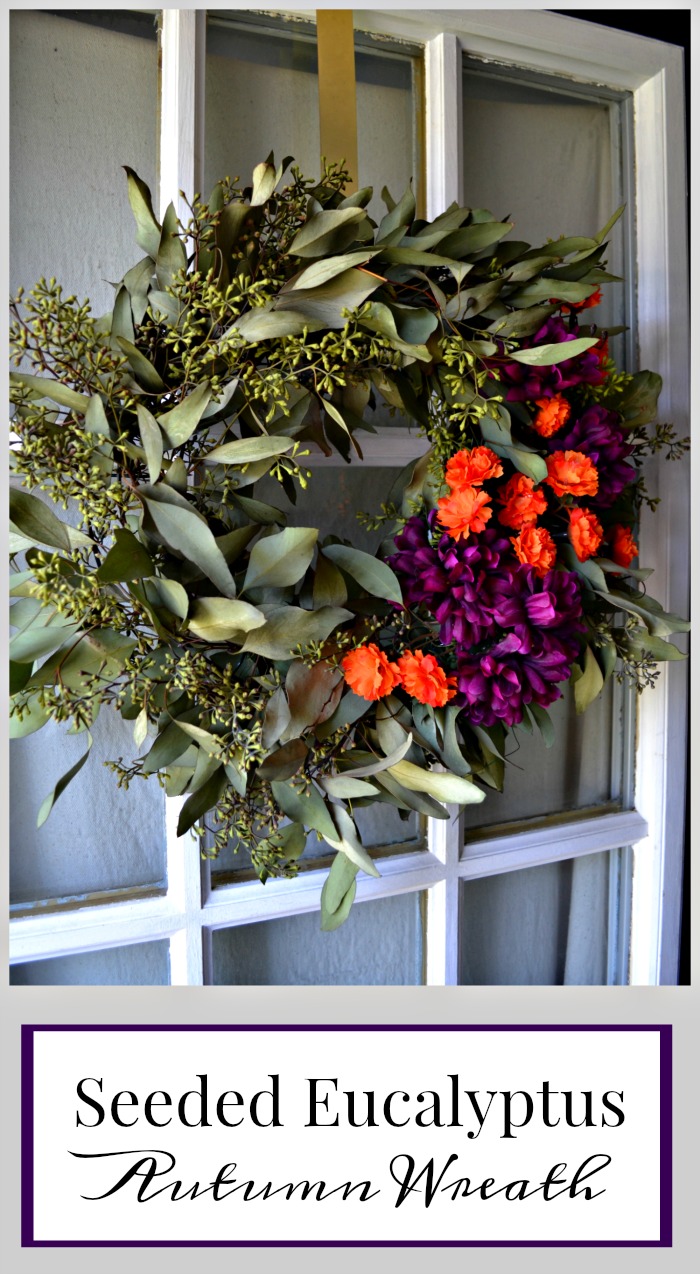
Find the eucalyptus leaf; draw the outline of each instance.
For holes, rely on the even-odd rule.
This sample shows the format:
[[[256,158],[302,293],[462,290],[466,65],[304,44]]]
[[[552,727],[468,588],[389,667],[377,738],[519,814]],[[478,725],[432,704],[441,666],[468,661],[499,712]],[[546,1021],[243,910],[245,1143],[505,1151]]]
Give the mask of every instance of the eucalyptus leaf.
[[[137,226],[137,241],[142,249],[155,261],[159,250],[161,235],[161,228],[154,215],[150,191],[146,185],[130,167],[124,165],[128,181],[128,196]]]
[[[44,397],[80,415],[84,415],[91,401],[89,396],[77,392],[58,380],[27,373],[10,372],[10,383],[24,386],[40,397]]]
[[[342,852],[337,852],[321,892],[321,929],[329,933],[341,925],[347,918],[356,894],[356,878],[358,867]]]
[[[266,621],[263,613],[254,606],[244,601],[217,597],[198,597],[193,604],[188,626],[195,636],[205,641],[215,643],[231,641],[239,642],[251,631],[264,625]]]
[[[261,435],[263,436],[238,439],[215,447],[210,451],[204,454],[202,458],[207,461],[215,461],[220,464],[245,465],[284,454],[292,449],[295,440],[286,437]]]
[[[162,466],[163,456],[163,435],[159,424],[147,408],[139,403],[137,407],[137,417],[141,442],[145,453],[150,482],[155,484],[159,478]]]
[[[292,820],[319,833],[325,839],[333,841],[338,835],[328,807],[317,789],[311,785],[303,794],[288,781],[274,781],[270,785],[274,799],[282,811]]]
[[[62,522],[45,503],[24,489],[10,487],[10,516],[13,524],[20,533],[32,542],[70,552],[75,548],[90,547],[92,542],[88,536]]]
[[[269,586],[278,587],[297,583],[303,576],[312,560],[318,535],[318,528],[290,527],[277,533],[258,540],[251,550],[249,562],[242,591]]]
[[[182,836],[211,809],[215,806],[223,794],[228,784],[228,780],[223,765],[218,765],[206,782],[190,795],[184,803],[179,814],[177,828],[177,837]]]
[[[424,769],[404,759],[389,767],[389,774],[405,786],[415,791],[424,792],[440,801],[462,804],[473,804],[482,802],[485,794],[468,779],[445,772]]]
[[[172,489],[163,488],[162,484],[154,484],[149,487],[138,488],[136,492],[158,537],[168,548],[196,565],[216,586],[224,596],[233,598],[236,594],[235,583],[220,549],[208,525],[188,503]]]
[[[324,547],[324,556],[333,562],[354,579],[371,595],[403,605],[403,600],[400,583],[394,572],[388,564],[367,553],[348,546],[335,544]]]
[[[132,532],[125,528],[118,528],[114,534],[114,544],[95,573],[95,577],[103,583],[118,582],[141,579],[154,574],[154,564],[143,545]]]
[[[158,417],[158,422],[163,432],[166,444],[171,447],[179,447],[186,443],[195,431],[211,398],[211,387],[207,381],[203,381],[175,407]]]
[[[551,344],[546,344],[533,348],[517,351],[511,351],[508,356],[510,360],[530,366],[545,366],[554,365],[577,356],[599,343],[599,338],[587,337],[580,337],[572,340]]]
[[[365,220],[365,212],[359,208],[347,207],[342,209],[322,211],[309,218],[296,235],[289,249],[290,255],[300,257],[324,257],[341,252],[356,238],[357,230],[360,223]]]
[[[585,659],[583,669],[574,663],[572,670],[572,675],[576,712],[580,714],[598,697],[604,687],[604,678],[597,660],[591,647],[587,645],[585,653]]]
[[[56,802],[76,775],[80,772],[88,758],[92,744],[92,738],[88,732],[88,745],[85,753],[58,781],[42,803],[37,818],[37,829],[44,824]]]
[[[323,607],[315,612],[292,606],[280,606],[272,609],[266,616],[265,624],[247,635],[243,650],[262,655],[272,660],[286,660],[292,656],[297,646],[305,647],[309,642],[324,641],[334,629],[353,617],[351,611],[337,607]]]

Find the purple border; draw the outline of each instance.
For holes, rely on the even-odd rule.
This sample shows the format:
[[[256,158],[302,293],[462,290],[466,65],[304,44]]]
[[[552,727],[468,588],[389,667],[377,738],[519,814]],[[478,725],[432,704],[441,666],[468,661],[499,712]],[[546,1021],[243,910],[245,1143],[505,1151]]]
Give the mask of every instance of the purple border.
[[[506,1025],[420,1024],[354,1025],[274,1024],[210,1025],[178,1024],[135,1025],[81,1024],[26,1024],[21,1026],[21,1246],[42,1248],[115,1247],[246,1247],[297,1248],[486,1247],[672,1247],[672,1026],[668,1024],[646,1025],[528,1024]],[[50,1241],[34,1239],[34,1108],[34,1034],[38,1031],[87,1031],[324,1031],[486,1031],[490,1032],[507,1031],[609,1031],[649,1031],[658,1033],[660,1049],[660,1240],[559,1240],[346,1240],[191,1240],[187,1241],[143,1240]]]

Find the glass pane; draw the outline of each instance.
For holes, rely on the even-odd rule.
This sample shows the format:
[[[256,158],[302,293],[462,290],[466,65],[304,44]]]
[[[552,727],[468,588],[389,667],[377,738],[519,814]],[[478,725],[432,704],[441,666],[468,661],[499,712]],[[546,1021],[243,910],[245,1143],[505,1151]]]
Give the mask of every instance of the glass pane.
[[[12,966],[10,973],[10,985],[169,985],[169,945],[167,939],[154,942],[136,944],[123,947],[56,957]]]
[[[305,24],[302,34],[291,29],[256,31],[218,11],[208,14],[206,80],[205,192],[210,192],[217,180],[226,175],[248,182],[255,166],[274,148],[277,163],[290,154],[307,177],[320,175],[320,145],[315,34],[313,26]],[[380,196],[384,184],[398,200],[412,178],[418,179],[416,123],[412,86],[412,60],[409,56],[356,49],[359,182],[376,188],[369,215],[381,218],[386,210]]]
[[[56,276],[66,292],[89,297],[97,314],[113,304],[112,280],[117,280],[140,256],[122,165],[130,165],[154,190],[156,171],[157,51],[153,14],[116,12],[87,14],[67,10],[60,16],[16,9],[11,15],[11,286],[32,286],[41,275]],[[134,753],[131,728],[115,718],[96,729],[94,752],[78,780],[67,789],[43,829],[35,830],[37,808],[54,783],[84,752],[85,741],[50,727],[13,744],[12,823],[13,836],[12,901],[25,901],[161,881],[165,873],[163,798],[157,785],[138,785],[126,798],[100,761]]]
[[[522,728],[510,733],[506,747],[507,760],[503,793],[488,789],[483,804],[465,807],[464,816],[467,842],[478,835],[478,829],[512,821],[604,805],[619,798],[618,784],[613,764],[614,748],[614,732],[620,728],[620,711],[614,684],[609,682],[603,694],[581,715],[576,714],[569,685],[565,687],[563,697],[547,710],[554,725],[555,741],[551,749],[546,747],[538,730],[529,736]]]
[[[464,198],[469,206],[487,208],[496,216],[516,222],[510,237],[536,246],[564,234],[593,236],[605,225],[620,201],[615,165],[619,160],[618,141],[615,137],[617,103],[594,101],[496,74],[476,71],[467,63],[463,78]],[[621,322],[622,287],[609,287],[607,301],[595,310],[595,321],[603,325]],[[612,235],[613,253],[622,239],[623,225],[619,223]],[[610,258],[616,274],[620,262]]]
[[[347,465],[312,468],[307,490],[298,492],[296,506],[288,501],[280,484],[273,478],[267,478],[255,484],[254,496],[273,505],[286,513],[290,526],[318,526],[321,538],[331,534],[350,541],[355,547],[374,554],[387,533],[385,526],[376,531],[369,531],[357,515],[361,512],[374,516],[380,513],[382,504],[386,503],[397,474],[395,469],[388,467],[365,467],[358,461]]]
[[[460,985],[602,985],[606,984],[610,853],[601,853],[465,882],[461,890],[460,933]]]
[[[59,17],[44,12],[15,10],[11,13],[11,151],[10,156],[11,288],[32,286],[40,276],[56,276],[66,295],[89,296],[98,315],[112,306],[114,293],[109,281],[118,280],[140,257],[122,164],[131,166],[155,192],[157,97],[157,52],[153,14],[122,14],[125,30],[93,26],[85,13],[82,21],[70,21],[71,10]],[[138,29],[148,39],[129,32]]]
[[[11,741],[12,782],[10,787],[11,865],[11,902],[15,903],[85,894],[128,886],[163,883],[166,875],[164,796],[157,782],[133,784],[128,793],[122,791],[102,761],[135,754],[131,725],[106,709],[92,731],[95,742],[88,760],[74,782],[67,787],[41,829],[36,829],[37,810],[56,782],[86,751],[84,736],[72,736],[51,723],[27,738]]]
[[[354,905],[347,921],[338,929],[330,933],[321,932],[318,912],[213,932],[214,983],[226,985],[421,985],[423,981],[423,948],[424,942],[421,894],[413,893]]]

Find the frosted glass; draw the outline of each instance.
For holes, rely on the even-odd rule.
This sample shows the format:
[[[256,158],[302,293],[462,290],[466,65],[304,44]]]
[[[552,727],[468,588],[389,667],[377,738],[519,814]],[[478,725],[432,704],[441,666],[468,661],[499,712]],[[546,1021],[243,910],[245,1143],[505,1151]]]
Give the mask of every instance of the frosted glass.
[[[154,942],[136,944],[123,947],[56,957],[12,966],[10,972],[10,985],[169,985],[169,944],[166,939]]]
[[[420,985],[423,981],[423,929],[421,913],[421,894],[407,894],[354,905],[347,921],[338,929],[330,933],[321,932],[318,912],[213,932],[214,983],[228,985]]]
[[[376,531],[368,530],[356,514],[361,512],[374,516],[380,513],[381,505],[386,502],[399,470],[387,467],[366,467],[356,460],[347,465],[312,468],[312,475],[306,491],[299,491],[296,505],[291,504],[279,483],[273,478],[267,478],[255,484],[254,496],[280,509],[287,515],[288,523],[294,526],[318,526],[321,538],[331,534],[349,541],[356,547],[373,554],[387,535],[387,527],[381,527]]]
[[[609,853],[602,853],[466,882],[462,885],[460,925],[461,966],[460,985],[602,985],[606,983]]]
[[[467,206],[489,209],[498,219],[515,221],[510,237],[536,246],[561,235],[593,236],[607,223],[619,200],[611,140],[614,123],[611,104],[588,101],[530,84],[519,84],[509,78],[477,73],[466,67],[463,78],[464,195]],[[621,322],[622,285],[608,285],[608,296],[591,318],[600,325]],[[624,231],[620,222],[613,232],[613,251],[617,251]],[[620,261],[611,256],[615,274]]]
[[[114,293],[110,283],[118,280],[140,257],[122,164],[132,167],[156,193],[157,42],[36,11],[14,10],[11,14],[10,76],[10,219],[12,240],[10,286],[32,286],[40,276],[56,276],[66,295],[89,296],[98,315],[112,306]]]
[[[238,176],[247,185],[254,167],[273,149],[277,163],[290,154],[307,178],[320,176],[320,144],[316,43],[287,32],[262,34],[216,22],[217,14],[210,14],[207,33],[205,175],[204,187],[207,195],[223,175]],[[382,217],[387,210],[380,197],[384,184],[397,201],[412,178],[418,179],[411,59],[397,55],[389,56],[357,49],[356,54],[359,185],[373,185],[376,191],[369,210],[372,217]]]
[[[166,872],[164,794],[155,780],[134,783],[128,793],[118,788],[115,778],[102,761],[134,757],[133,723],[124,722],[117,714],[104,709],[92,732],[95,742],[85,766],[61,796],[44,825],[36,829],[38,807],[55,783],[86,751],[85,736],[69,736],[64,728],[51,723],[32,735],[11,742],[10,755],[12,778],[10,793],[11,873],[11,901],[15,903],[70,896],[115,888],[164,882]]]
[[[612,784],[613,732],[620,729],[619,712],[614,711],[614,685],[609,683],[600,697],[581,715],[576,715],[571,689],[567,682],[562,698],[547,709],[554,726],[555,744],[548,749],[537,729],[531,736],[521,729],[509,736],[506,748],[507,761],[503,793],[487,790],[483,804],[465,807],[464,815],[467,840],[480,828],[510,821],[602,805],[619,797]]]

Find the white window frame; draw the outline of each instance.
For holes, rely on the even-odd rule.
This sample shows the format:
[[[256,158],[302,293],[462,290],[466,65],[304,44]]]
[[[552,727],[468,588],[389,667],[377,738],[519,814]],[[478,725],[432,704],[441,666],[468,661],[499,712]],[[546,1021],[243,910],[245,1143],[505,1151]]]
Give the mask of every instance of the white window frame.
[[[425,47],[427,214],[434,217],[453,199],[461,200],[461,93],[463,53],[577,82],[630,92],[633,102],[635,153],[645,161],[634,165],[639,365],[659,369],[664,381],[659,416],[674,421],[680,434],[688,433],[687,285],[682,52],[674,47],[548,13],[516,10],[445,10],[429,12],[388,9],[355,12],[356,28]],[[486,837],[463,848],[463,825],[455,809],[447,821],[430,821],[427,850],[382,859],[382,879],[359,878],[358,902],[427,889],[427,984],[457,984],[459,893],[463,881],[612,849],[611,881],[633,873],[629,982],[642,985],[676,983],[681,903],[686,717],[685,668],[677,664],[663,670],[656,689],[641,697],[638,717],[637,778],[629,809],[502,837]],[[214,929],[318,910],[325,871],[309,870],[291,881],[245,882],[212,889],[208,865],[200,862],[195,842],[176,837],[179,800],[166,800],[167,892],[65,912],[47,908],[11,922],[11,959],[14,963],[168,938],[171,985],[199,985],[213,982],[211,936]],[[202,152],[205,10],[162,10],[162,69],[159,204],[162,213],[172,198],[179,206],[179,191],[200,189],[198,162]],[[687,613],[689,490],[680,466],[658,465],[650,475],[650,485],[663,501],[657,514],[641,518],[645,564],[654,567],[654,594],[666,609]],[[367,464],[398,464],[396,431],[369,440]],[[609,981],[627,981],[625,941],[617,951],[609,938]],[[423,450],[426,442],[407,433],[402,437],[403,463]],[[313,18],[313,10],[279,10]]]

